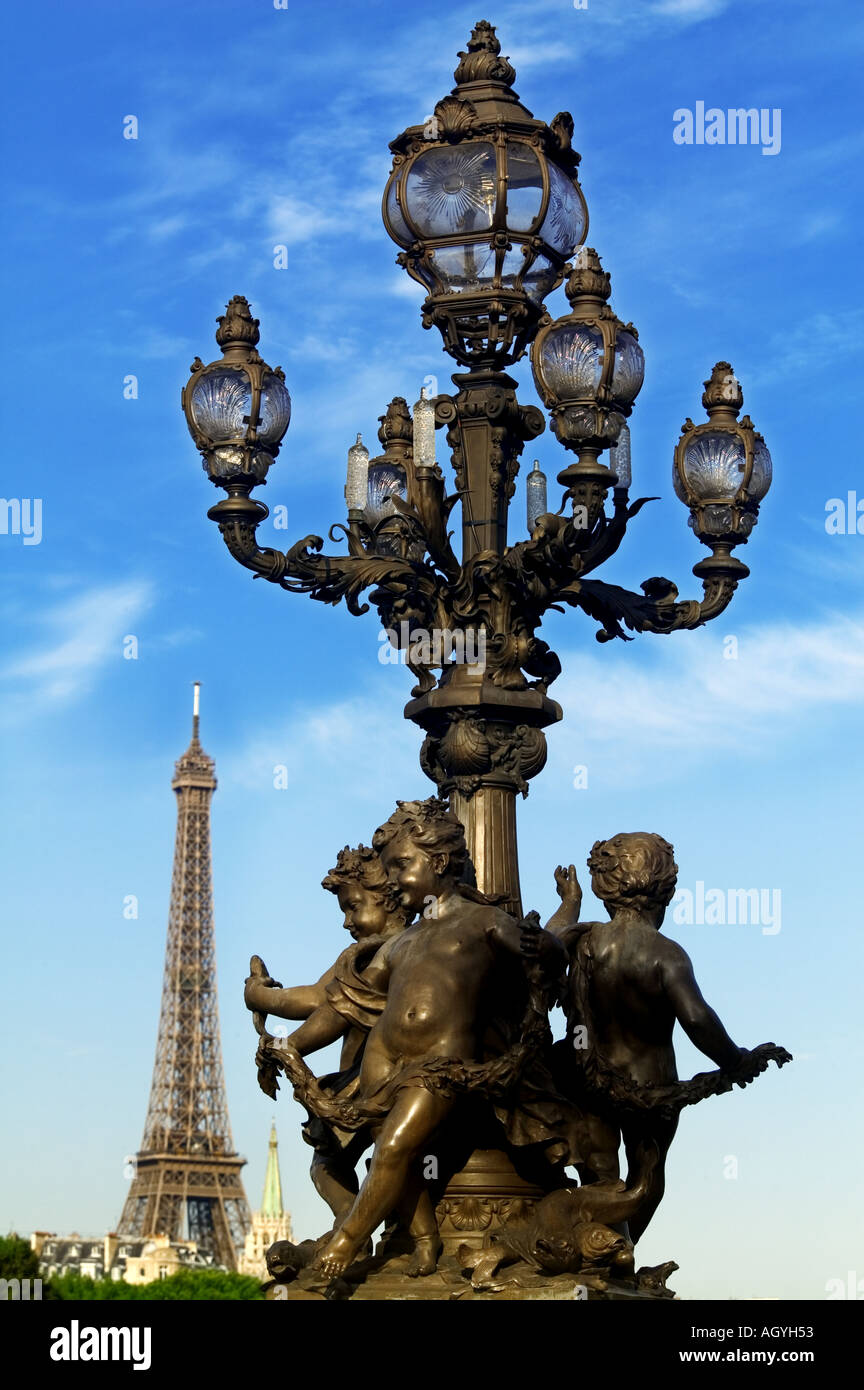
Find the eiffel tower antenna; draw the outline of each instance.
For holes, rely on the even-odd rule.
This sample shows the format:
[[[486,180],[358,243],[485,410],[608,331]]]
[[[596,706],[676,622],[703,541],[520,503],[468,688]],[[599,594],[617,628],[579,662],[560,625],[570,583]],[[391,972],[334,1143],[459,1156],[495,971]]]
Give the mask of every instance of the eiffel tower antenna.
[[[172,786],[177,796],[178,815],[158,1040],[144,1135],[117,1233],[126,1236],[168,1235],[171,1240],[195,1240],[200,1252],[213,1255],[216,1263],[234,1270],[251,1220],[240,1173],[246,1160],[236,1153],[231,1133],[224,1082],[218,1016],[211,877],[210,802],[217,785],[214,762],[199,743],[200,682],[194,682],[192,739],[176,766]]]

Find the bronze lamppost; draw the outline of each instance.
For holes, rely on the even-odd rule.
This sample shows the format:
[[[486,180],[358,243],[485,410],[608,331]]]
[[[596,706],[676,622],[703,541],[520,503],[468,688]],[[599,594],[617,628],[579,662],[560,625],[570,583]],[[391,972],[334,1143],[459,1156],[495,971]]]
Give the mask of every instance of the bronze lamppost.
[[[456,70],[456,85],[426,125],[410,127],[392,143],[393,169],[384,194],[383,217],[406,271],[428,289],[422,324],[440,328],[446,351],[459,363],[454,394],[417,402],[413,422],[403,399],[392,401],[381,421],[382,455],[371,462],[360,440],[348,453],[346,555],[325,555],[321,537],[306,536],[285,553],[258,547],[255,530],[268,508],[252,497],[277,454],[291,414],[282,371],[270,369],[257,354],[258,324],[240,295],[230,301],[216,336],[224,357],[206,368],[198,359],[182,398],[187,420],[211,480],[228,495],[208,511],[239,563],[286,589],[366,613],[365,589],[387,629],[484,634],[485,662],[443,661],[434,643],[412,647],[407,659],[420,680],[404,713],[426,732],[420,763],[465,825],[479,887],[520,910],[514,800],[547,760],[544,731],[563,713],[546,691],[561,670],[558,658],[535,633],[552,604],[578,607],[600,623],[599,641],[625,636],[624,628],[662,633],[699,626],[723,611],[747,569],[731,552],[748,538],[771,477],[770,455],[748,419],[736,420],[743,398],[728,363],[718,363],[705,385],[708,423],[696,427],[688,420],[675,454],[674,489],[691,510],[690,525],[712,554],[693,570],[703,583],[703,599],[681,601],[671,580],[649,578],[639,594],[587,577],[615,552],[645,498],[631,504],[628,417],[642,383],[644,362],[634,326],[622,324],[609,307],[610,279],[594,249],[579,249],[587,229],[587,211],[576,173],[580,158],[571,148],[572,117],[562,112],[548,125],[532,117],[513,91],[514,74],[489,23],[478,23]],[[535,380],[558,439],[576,458],[558,474],[565,498],[557,512],[544,509],[542,475],[531,475],[531,537],[508,544],[508,514],[522,448],[545,429],[541,409],[519,403],[506,368],[530,347]],[[569,314],[552,323],[542,300],[568,273]],[[455,480],[449,493],[435,455],[434,429],[445,428]],[[457,505],[461,513],[461,551],[450,545],[447,520]]]
[[[612,312],[610,277],[585,241],[587,218],[567,112],[547,124],[534,119],[511,89],[515,75],[489,23],[480,22],[460,57],[455,86],[426,123],[397,137],[382,213],[405,270],[427,288],[422,323],[437,327],[457,365],[454,395],[391,401],[380,420],[381,453],[372,458],[360,435],[348,450],[344,524],[347,554],[324,555],[322,538],[307,535],[285,553],[259,547],[255,533],[268,508],[252,497],[276,456],[291,417],[284,377],[257,354],[258,326],[244,297],[231,299],[216,335],[224,357],[206,367],[196,358],[182,404],[209,477],[227,495],[209,510],[235,560],[271,582],[361,615],[372,604],[418,680],[404,713],[425,731],[420,761],[440,797],[400,805],[365,846],[344,850],[322,886],[336,893],[355,942],[315,987],[283,990],[254,956],[245,996],[260,1036],[258,1081],[269,1096],[284,1070],[314,1123],[313,1179],[337,1221],[310,1249],[272,1247],[270,1272],[285,1285],[306,1264],[307,1288],[347,1296],[380,1277],[374,1297],[404,1297],[404,1280],[428,1275],[429,1297],[464,1296],[466,1268],[475,1292],[495,1288],[501,1263],[522,1262],[522,1278],[580,1274],[599,1296],[669,1296],[664,1277],[675,1264],[635,1273],[632,1250],[662,1197],[664,1160],[682,1107],[750,1080],[789,1054],[769,1043],[748,1053],[733,1042],[699,992],[687,956],[658,932],[678,874],[671,844],[640,831],[595,844],[588,863],[611,924],[580,924],[576,872],[555,872],[562,905],[545,929],[521,915],[515,801],[546,762],[545,729],[563,716],[546,691],[562,668],[537,631],[552,606],[580,608],[599,624],[598,641],[698,627],[723,612],[747,569],[732,550],[747,541],[771,479],[770,455],[747,417],[739,421],[742,393],[728,363],[717,363],[705,385],[706,424],[685,423],[674,461],[674,485],[709,556],[695,566],[703,598],[681,601],[671,580],[654,577],[637,594],[588,576],[615,552],[646,497],[631,503],[630,415],[645,372],[637,331]],[[522,449],[546,427],[541,409],[520,403],[507,368],[530,348],[536,386],[571,461],[558,474],[562,503],[550,511],[545,478],[536,462],[527,482],[528,537],[508,543],[509,512]],[[670,1039],[676,1018],[720,1071],[679,1083]],[[342,1072],[319,1083],[302,1058],[342,1037]],[[396,1213],[395,1248],[386,1246],[373,1275],[360,1258],[376,1226]],[[279,1050],[264,1026],[269,1014],[305,1021]],[[552,1046],[546,1009],[559,996],[565,1003],[568,1038]],[[542,301],[565,278],[571,312],[553,323]],[[453,472],[451,491],[436,457],[435,429],[445,429]],[[627,942],[625,983],[610,965],[609,941]],[[359,1192],[355,1167],[374,1135],[375,1151]],[[625,1192],[617,1181],[620,1141],[630,1164]],[[398,1266],[400,1233],[413,1247],[409,1266]],[[451,544],[450,515],[458,506],[462,544]],[[441,1159],[441,1174],[419,1173],[429,1156]],[[579,1167],[578,1190],[555,1164]],[[604,1038],[618,1036],[612,1064]]]

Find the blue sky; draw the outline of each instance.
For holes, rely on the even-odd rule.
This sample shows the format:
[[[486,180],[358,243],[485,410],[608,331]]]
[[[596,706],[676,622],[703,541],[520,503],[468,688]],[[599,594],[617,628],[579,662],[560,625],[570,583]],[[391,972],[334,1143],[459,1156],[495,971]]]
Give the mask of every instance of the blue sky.
[[[220,1002],[230,1113],[253,1207],[260,1199],[272,1105],[257,1091],[242,983],[253,950],[287,983],[314,979],[345,942],[334,900],[317,886],[342,844],[368,838],[400,798],[432,791],[417,765],[417,732],[400,717],[411,675],[378,662],[377,623],[257,584],[231,561],[205,511],[215,500],[178,407],[192,357],[215,357],[214,320],[232,294],[247,294],[260,321],[264,357],[284,366],[295,415],[262,499],[288,507],[289,532],[262,527],[265,543],[284,545],[343,518],[344,456],[358,429],[369,439],[392,395],[416,399],[425,376],[449,377],[438,334],[421,330],[418,291],[399,268],[379,215],[391,137],[431,113],[480,10],[444,0],[432,7],[203,2],[20,6],[7,30],[4,258],[7,343],[5,497],[42,499],[42,541],[0,533],[4,845],[3,1229],[102,1232],[115,1224],[125,1196],[124,1159],[140,1142],[155,1044],[174,831],[172,764],[188,742],[192,679],[202,680],[202,740],[218,765],[213,830]],[[860,1266],[860,984],[861,706],[864,669],[864,535],[825,533],[826,503],[864,489],[856,433],[860,372],[860,127],[857,105],[864,13],[837,0],[637,0],[531,0],[486,10],[517,70],[516,90],[537,116],[572,110],[591,227],[588,238],[612,275],[614,308],[638,326],[648,366],[632,422],[634,490],[657,495],[601,577],[633,587],[660,572],[695,594],[690,568],[702,554],[670,485],[671,453],[685,415],[700,419],[702,382],[718,358],[731,361],[775,460],[775,481],[744,557],[753,571],[725,616],[702,632],[598,646],[581,614],[553,615],[544,629],[565,670],[553,690],[566,718],[549,736],[550,761],[518,813],[525,906],[552,911],[556,862],[583,862],[593,840],[621,829],[654,828],[675,843],[681,886],[781,889],[782,929],[766,935],[759,925],[666,925],[691,953],[704,991],[741,1045],[774,1039],[795,1053],[795,1065],[686,1113],[670,1160],[667,1196],[639,1251],[647,1264],[675,1257],[683,1297],[824,1297],[826,1281]],[[781,151],[674,143],[673,112],[697,105],[782,110]],[[301,1237],[320,1230],[325,1212],[308,1182],[297,1107],[283,1095],[277,1107],[285,1195]],[[564,460],[548,430],[533,449],[551,476]],[[685,1041],[678,1050],[682,1075],[707,1066]],[[511,534],[522,536],[525,498],[520,480]],[[519,365],[523,400],[537,401],[526,365]],[[138,117],[139,139],[123,140],[123,117]],[[139,919],[123,919],[125,895],[139,897]],[[290,787],[274,789],[273,765],[285,763]],[[138,660],[123,659],[126,635],[138,637]],[[573,788],[574,765],[588,767],[588,788]],[[138,376],[138,399],[123,399],[126,375]],[[289,247],[288,268],[273,268],[277,244]],[[726,637],[737,637],[738,660],[723,658]]]

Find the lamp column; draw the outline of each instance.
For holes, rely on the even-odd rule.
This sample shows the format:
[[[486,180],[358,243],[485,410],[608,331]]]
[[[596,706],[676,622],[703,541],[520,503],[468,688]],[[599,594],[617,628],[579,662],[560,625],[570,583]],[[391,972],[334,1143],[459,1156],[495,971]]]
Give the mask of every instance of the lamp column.
[[[463,823],[479,890],[501,897],[505,910],[521,915],[516,824],[516,796],[527,793],[528,780],[546,765],[546,741],[542,729],[563,717],[560,706],[520,678],[516,690],[492,683],[485,670],[485,648],[502,630],[500,615],[481,603],[464,621],[482,656],[476,664],[462,663],[446,668],[437,687],[407,704],[405,714],[427,732],[420,763]],[[507,547],[507,517],[524,442],[536,438],[546,426],[541,410],[517,404],[514,379],[502,372],[479,370],[455,375],[456,397],[440,396],[436,402],[436,422],[445,426],[462,507],[462,563],[486,568],[493,585],[497,561]]]

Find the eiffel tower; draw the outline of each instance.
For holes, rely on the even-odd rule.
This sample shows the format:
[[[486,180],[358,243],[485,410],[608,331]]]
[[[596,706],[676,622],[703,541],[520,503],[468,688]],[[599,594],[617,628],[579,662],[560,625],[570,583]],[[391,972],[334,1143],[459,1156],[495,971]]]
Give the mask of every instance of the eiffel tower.
[[[217,784],[213,762],[199,743],[199,684],[195,682],[192,742],[176,764],[172,786],[177,795],[178,815],[160,1019],[153,1077],[143,1139],[117,1233],[127,1237],[163,1234],[174,1240],[194,1240],[200,1252],[213,1255],[217,1264],[234,1270],[251,1220],[240,1173],[245,1160],[234,1151],[225,1092],[218,1018],[211,879],[210,801]]]

